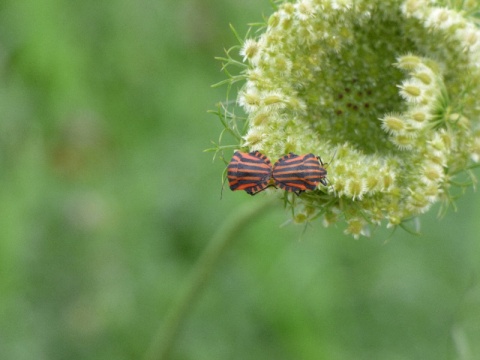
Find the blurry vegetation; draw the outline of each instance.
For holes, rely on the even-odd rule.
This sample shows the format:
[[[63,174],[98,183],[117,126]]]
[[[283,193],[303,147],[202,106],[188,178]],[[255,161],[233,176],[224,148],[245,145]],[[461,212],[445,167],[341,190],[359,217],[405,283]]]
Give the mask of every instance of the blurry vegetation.
[[[242,203],[263,201],[264,193],[254,197],[225,191],[220,202],[222,161],[212,163],[211,155],[202,152],[222,129],[216,118],[207,113],[224,94],[224,89],[210,89],[210,85],[224,79],[214,59],[235,41],[228,24],[233,23],[241,35],[250,23],[270,11],[268,1],[181,0],[131,1],[4,0],[0,5],[0,359],[141,359],[194,263],[216,230]],[[480,357],[480,235],[478,195],[464,197],[459,211],[438,222],[434,215],[423,216],[423,236],[414,237],[404,232],[379,232],[370,239],[355,241],[336,228],[281,226],[287,217],[281,209],[265,211],[252,221],[224,257],[176,342],[172,359],[474,359]]]

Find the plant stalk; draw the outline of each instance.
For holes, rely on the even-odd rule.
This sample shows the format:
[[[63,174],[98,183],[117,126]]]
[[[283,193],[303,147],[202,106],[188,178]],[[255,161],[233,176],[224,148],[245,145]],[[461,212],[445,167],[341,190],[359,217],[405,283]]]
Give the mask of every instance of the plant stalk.
[[[178,338],[181,328],[193,306],[200,296],[202,291],[206,285],[222,256],[238,237],[242,230],[269,206],[273,203],[273,197],[265,201],[249,202],[233,214],[218,230],[214,235],[201,255],[194,267],[186,283],[177,300],[167,313],[162,325],[152,340],[144,360],[164,360],[168,359],[176,339]]]

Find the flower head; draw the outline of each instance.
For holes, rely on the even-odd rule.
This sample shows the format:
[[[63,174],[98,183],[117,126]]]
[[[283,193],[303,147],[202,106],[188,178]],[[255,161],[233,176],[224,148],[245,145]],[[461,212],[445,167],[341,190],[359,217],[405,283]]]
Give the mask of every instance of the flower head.
[[[294,201],[286,201],[293,208],[294,218],[306,221],[320,217],[327,226],[343,219],[346,223],[346,232],[356,236],[369,234],[369,226],[383,223],[394,226],[425,212],[437,201],[450,201],[455,177],[465,174],[480,157],[480,32],[474,20],[464,15],[478,11],[479,5],[471,1],[462,2],[463,8],[448,8],[443,0],[299,0],[294,3],[283,2],[269,18],[265,30],[255,39],[246,39],[240,52],[248,67],[243,73],[245,84],[239,93],[238,102],[247,115],[247,128],[238,147],[260,151],[275,160],[290,152],[316,154],[328,159],[336,155],[334,160],[327,165],[329,186],[320,185],[318,190],[304,194]]]

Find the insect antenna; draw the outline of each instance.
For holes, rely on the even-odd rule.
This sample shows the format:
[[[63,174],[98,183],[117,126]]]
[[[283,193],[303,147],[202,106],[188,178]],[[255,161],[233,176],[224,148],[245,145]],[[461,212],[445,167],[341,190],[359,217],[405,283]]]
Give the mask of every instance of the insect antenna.
[[[335,150],[333,155],[330,161],[324,164],[320,156],[317,156],[317,158],[319,161],[322,167],[323,167],[326,169],[328,165],[332,163],[336,156],[338,151],[338,146]],[[330,184],[331,190],[334,191],[333,186],[333,184],[329,181],[327,177],[325,177],[325,181]]]
[[[227,179],[228,166],[226,167],[225,167],[222,173],[222,184],[221,189],[220,200],[222,200],[223,196],[223,191],[225,183]]]

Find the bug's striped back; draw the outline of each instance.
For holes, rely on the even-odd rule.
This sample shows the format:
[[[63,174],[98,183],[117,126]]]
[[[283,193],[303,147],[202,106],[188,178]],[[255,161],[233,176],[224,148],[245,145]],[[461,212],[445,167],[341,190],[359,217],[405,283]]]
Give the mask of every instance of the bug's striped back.
[[[227,175],[231,191],[240,190],[245,190],[248,194],[253,195],[265,189],[269,184],[272,174],[272,168],[270,160],[264,155],[257,151],[247,153],[236,151],[233,156],[232,159],[227,168],[228,172]]]
[[[291,153],[284,156],[274,164],[272,175],[276,186],[287,191],[296,193],[297,195],[306,190],[315,190],[319,182],[326,186],[326,179],[327,172],[320,159],[313,154],[298,155]]]

